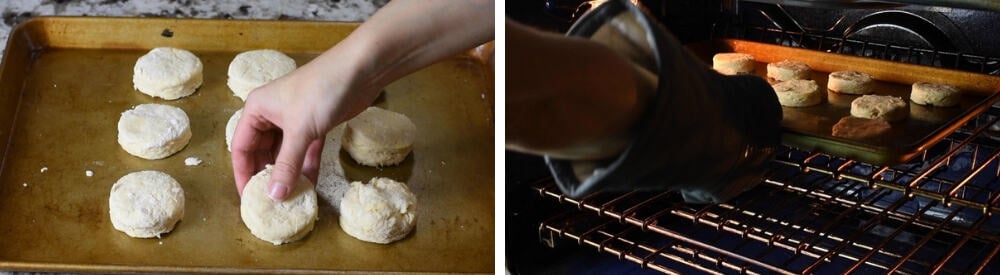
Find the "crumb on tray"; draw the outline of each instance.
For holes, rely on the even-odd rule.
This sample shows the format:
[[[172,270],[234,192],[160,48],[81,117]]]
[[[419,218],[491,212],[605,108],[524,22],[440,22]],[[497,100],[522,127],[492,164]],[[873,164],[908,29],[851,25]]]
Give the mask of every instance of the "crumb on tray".
[[[196,166],[202,163],[202,162],[203,161],[196,157],[189,157],[185,159],[184,162],[186,166]]]

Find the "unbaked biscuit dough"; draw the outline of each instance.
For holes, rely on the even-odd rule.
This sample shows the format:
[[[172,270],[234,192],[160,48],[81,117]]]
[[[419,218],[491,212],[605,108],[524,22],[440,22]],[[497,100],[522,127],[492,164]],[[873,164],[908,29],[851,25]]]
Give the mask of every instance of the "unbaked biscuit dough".
[[[909,115],[908,103],[901,98],[892,96],[870,95],[864,95],[852,101],[850,114],[853,116],[863,118],[883,120],[889,122],[897,121],[905,119]]]
[[[942,107],[952,107],[958,105],[961,93],[957,87],[945,84],[924,82],[919,82],[912,84],[912,88],[910,98],[913,102],[922,105]]]
[[[830,91],[845,94],[857,94],[861,95],[866,94],[871,94],[874,89],[874,79],[871,75],[857,71],[838,71],[830,73],[828,78],[827,89]]]
[[[142,104],[122,113],[118,125],[118,142],[125,151],[135,156],[147,159],[161,159],[169,156],[183,149],[191,139],[192,134],[188,117],[182,109],[168,105],[156,104]]]
[[[227,148],[231,153],[231,145],[233,137],[234,137],[236,128],[241,117],[243,109],[241,108],[234,113],[230,118],[227,123],[225,136]]]
[[[228,71],[228,76],[227,85],[233,91],[234,95],[245,101],[251,91],[267,83],[283,76],[291,72],[297,68],[296,62],[291,58],[280,52],[268,49],[261,49],[244,52],[237,55],[230,64]]]
[[[152,50],[138,59],[133,69],[133,82],[135,89],[145,94],[169,100],[175,100],[193,94],[203,81],[203,65],[199,58],[189,51],[175,48],[161,47]]]
[[[354,160],[363,165],[379,167],[399,164],[405,159],[412,149],[416,133],[416,127],[409,118],[404,115],[376,107],[370,107],[346,123],[343,140],[343,149],[348,152]]]
[[[795,79],[782,82],[772,85],[772,87],[777,94],[780,105],[788,107],[804,107],[816,105],[822,102],[823,96],[819,91],[816,82],[812,80],[807,80]]]
[[[147,238],[158,237],[162,234],[170,232],[178,221],[183,217],[185,208],[185,198],[183,190],[180,184],[168,174],[157,171],[141,171],[131,173],[122,177],[112,186],[109,201],[109,209],[110,219],[114,228],[136,238]]]
[[[317,219],[318,207],[317,196],[313,185],[306,177],[300,176],[298,182],[294,184],[294,188],[286,199],[280,202],[272,200],[269,196],[269,184],[273,166],[268,164],[265,169],[259,172],[250,179],[244,189],[241,201],[241,218],[252,234],[258,238],[276,245],[292,242],[302,239],[312,230]]]
[[[360,182],[351,182],[351,188],[344,194],[340,208],[340,226],[346,233],[362,241],[385,244],[399,240],[407,236],[415,226],[417,213],[416,204],[416,198],[405,184],[386,178],[373,178],[367,185]]]
[[[752,55],[743,53],[720,53],[713,56],[713,69],[718,72],[725,75],[750,74],[754,73],[755,59]]]
[[[811,79],[811,68],[806,64],[801,62],[786,60],[767,64],[767,77],[776,81],[786,81],[798,79]]]

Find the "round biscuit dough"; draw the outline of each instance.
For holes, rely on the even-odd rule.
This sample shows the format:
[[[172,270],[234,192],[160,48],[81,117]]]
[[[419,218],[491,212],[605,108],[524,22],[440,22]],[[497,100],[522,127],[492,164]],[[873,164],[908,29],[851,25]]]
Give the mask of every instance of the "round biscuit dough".
[[[343,149],[348,152],[351,157],[359,163],[364,165],[377,167],[382,166],[396,165],[403,161],[412,149],[416,133],[416,127],[409,118],[404,115],[376,107],[369,107],[359,115],[347,122],[343,139]]]
[[[417,211],[416,206],[416,197],[405,184],[386,178],[373,178],[367,185],[360,182],[352,182],[349,190],[345,193],[340,205],[340,226],[348,234],[362,241],[385,244],[399,240],[407,236],[415,228]]]
[[[924,82],[919,82],[912,84],[912,88],[910,98],[913,102],[922,105],[942,107],[952,107],[958,105],[961,93],[957,87],[945,84]]]
[[[773,85],[772,86],[778,96],[779,102],[782,106],[793,107],[804,107],[816,105],[822,102],[823,96],[819,91],[816,82],[812,80],[806,80],[796,79],[778,83]]]
[[[909,104],[901,98],[892,96],[870,95],[864,95],[852,101],[850,114],[853,116],[863,118],[883,120],[889,122],[897,121],[905,119],[909,114]]]
[[[139,105],[122,113],[118,125],[118,142],[125,151],[137,157],[148,159],[162,159],[182,150],[190,140],[192,135],[188,117],[182,109],[167,105],[150,103]]]
[[[143,93],[154,97],[158,97],[168,100],[175,100],[193,94],[203,81],[203,65],[199,58],[192,53],[182,49],[162,47],[152,49],[152,50],[138,59],[133,69],[133,80],[134,88]]]
[[[806,64],[801,62],[786,60],[778,62],[770,63],[767,66],[767,77],[779,81],[786,81],[798,79],[811,79],[811,68]]]
[[[283,76],[295,70],[297,67],[295,60],[278,51],[267,49],[261,49],[244,52],[237,55],[229,65],[227,85],[233,91],[234,95],[245,101],[251,91],[267,83]]]
[[[722,74],[726,75],[753,74],[755,67],[755,59],[752,55],[743,53],[720,53],[713,56],[713,69]]]
[[[301,175],[288,197],[283,201],[279,202],[272,200],[269,196],[269,184],[273,166],[268,164],[265,169],[259,172],[249,180],[243,191],[240,209],[242,220],[255,237],[270,242],[275,245],[292,242],[302,239],[312,230],[317,219],[318,207],[317,198],[313,183]]]
[[[866,73],[855,71],[838,71],[829,74],[827,89],[831,91],[843,94],[859,94],[857,95],[872,94],[874,87],[874,77]]]
[[[241,118],[243,109],[241,108],[234,113],[230,118],[227,123],[226,128],[225,139],[226,137],[227,150],[231,151],[231,145],[239,119]]]
[[[162,234],[170,232],[178,221],[184,216],[185,204],[185,198],[183,189],[179,183],[169,175],[162,172],[149,170],[130,173],[122,177],[112,186],[109,199],[109,209],[110,219],[115,229],[123,232],[132,237],[139,238],[147,238],[158,237]]]

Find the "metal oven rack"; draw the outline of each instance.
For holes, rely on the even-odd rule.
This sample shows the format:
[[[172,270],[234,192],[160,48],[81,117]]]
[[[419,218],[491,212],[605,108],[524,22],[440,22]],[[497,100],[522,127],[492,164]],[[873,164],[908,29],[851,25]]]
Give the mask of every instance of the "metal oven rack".
[[[839,179],[814,168],[802,171],[803,164],[816,162],[820,158],[832,159],[828,164],[868,171],[867,165],[814,154],[801,158],[807,153],[788,148],[763,185],[728,203],[702,206],[682,203],[678,195],[670,192],[660,193],[634,192],[623,194],[600,193],[576,200],[563,196],[549,180],[534,185],[540,195],[574,206],[581,211],[569,211],[541,223],[539,231],[542,240],[554,246],[557,238],[568,238],[649,268],[668,273],[687,273],[671,268],[678,265],[707,272],[774,273],[811,273],[819,271],[876,273],[925,273],[929,271],[958,274],[978,273],[993,274],[1000,271],[1000,219],[993,215],[996,201],[987,213],[981,208],[953,204],[949,208],[944,201],[918,196],[910,196],[893,188],[871,188],[871,181],[860,181],[845,175]],[[988,162],[980,162],[962,170],[984,173],[993,180],[967,183],[969,190],[956,193],[955,200],[997,194],[986,189],[1000,189],[996,157]],[[919,169],[900,171],[891,168],[881,174],[896,173],[898,179],[910,178],[931,168],[928,164]],[[884,181],[903,189],[911,181]],[[999,148],[979,146],[979,150],[997,153]],[[948,146],[956,145],[962,141],[948,140]],[[803,160],[793,162],[788,158],[797,156]]]
[[[1000,218],[997,214],[1000,210],[1000,144],[998,136],[1000,108],[994,107],[926,151],[916,160],[897,166],[875,166],[848,159],[785,147],[773,163],[766,180],[758,187],[727,203],[715,205],[684,204],[677,193],[598,193],[576,200],[563,196],[549,179],[538,182],[532,187],[541,196],[575,208],[543,221],[538,228],[540,240],[551,246],[574,242],[663,273],[771,273],[794,274],[819,273],[899,273],[1000,274]],[[996,74],[996,58],[902,47],[749,27],[739,38],[758,32],[756,39],[768,42],[866,56],[919,64]]]

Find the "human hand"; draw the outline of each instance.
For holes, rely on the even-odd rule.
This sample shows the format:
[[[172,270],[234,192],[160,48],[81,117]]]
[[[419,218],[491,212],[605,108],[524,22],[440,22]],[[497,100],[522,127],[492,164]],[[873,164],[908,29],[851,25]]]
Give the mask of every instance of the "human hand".
[[[377,12],[349,36],[307,64],[287,75],[253,91],[247,99],[231,145],[235,180],[240,195],[250,177],[270,163],[275,163],[269,190],[272,199],[281,200],[287,196],[300,172],[316,183],[325,134],[333,127],[357,115],[371,104],[384,86],[397,79],[433,63],[492,39],[494,6],[491,0],[460,1],[438,0],[392,1]]]
[[[249,179],[268,164],[274,165],[269,188],[270,197],[275,200],[284,200],[293,188],[300,173],[316,184],[326,133],[333,127],[363,111],[378,95],[378,90],[354,88],[351,70],[343,69],[341,74],[334,70],[345,67],[324,68],[319,64],[311,63],[252,92],[246,102],[232,142],[233,166],[237,189],[240,195]]]

